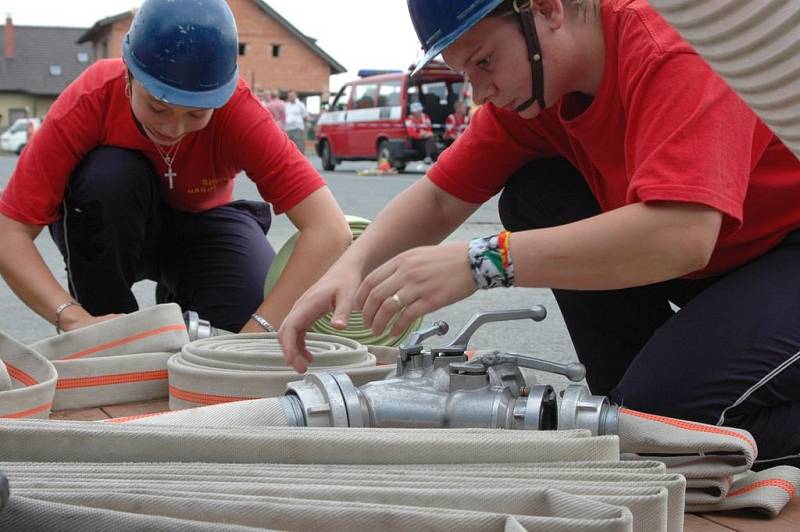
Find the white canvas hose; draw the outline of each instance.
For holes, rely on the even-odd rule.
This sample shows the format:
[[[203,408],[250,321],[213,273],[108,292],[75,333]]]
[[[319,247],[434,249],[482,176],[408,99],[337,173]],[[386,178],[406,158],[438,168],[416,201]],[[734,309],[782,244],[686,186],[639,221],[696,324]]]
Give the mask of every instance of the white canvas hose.
[[[548,474],[564,475],[567,461],[579,469],[584,462],[602,462],[591,471],[599,476],[619,464],[617,439],[611,436],[592,438],[585,432],[517,432],[482,430],[302,429],[277,427],[269,431],[242,428],[164,427],[31,420],[26,422],[0,421],[0,438],[9,444],[0,449],[0,461],[17,462],[26,455],[38,462],[60,461],[40,464],[0,463],[12,481],[11,511],[17,497],[31,508],[42,503],[125,512],[133,520],[138,512],[184,520],[188,529],[192,520],[286,529],[375,530],[445,529],[456,525],[466,530],[499,530],[511,521],[516,530],[632,530],[633,518],[628,507],[611,505],[598,499],[629,501],[645,523],[664,524],[670,503],[667,485],[677,477],[666,479],[659,465],[650,482],[575,487],[581,495],[547,487]],[[403,468],[376,464],[419,464],[408,479],[396,473]],[[480,503],[483,487],[511,492],[508,501],[502,491]],[[475,506],[467,509],[453,490],[467,494]],[[535,476],[537,463],[562,463]],[[637,465],[619,468],[639,476],[648,470]],[[375,494],[364,501],[362,483],[369,482]],[[439,485],[414,487],[417,481],[439,479]],[[292,496],[280,495],[281,487],[295,486]],[[22,493],[17,493],[14,478],[20,478]],[[474,473],[471,465],[490,462],[495,466],[476,466]],[[650,526],[638,530],[668,530]],[[105,463],[109,459],[129,464]],[[19,446],[23,440],[35,445]],[[449,483],[451,492],[441,491]],[[501,478],[506,471],[513,477]]]
[[[5,336],[0,336],[0,417],[48,417],[51,410],[93,407],[170,397],[170,408],[177,409],[247,399],[283,395],[287,382],[299,379],[299,375],[285,364],[275,334],[224,335],[190,343],[180,308],[175,303],[156,306],[47,339],[26,347]],[[395,350],[381,347],[367,348],[352,340],[326,335],[311,334],[306,343],[316,358],[311,371],[345,370],[357,385],[382,378],[393,369]],[[265,423],[265,419],[247,421]]]
[[[170,410],[258,398],[275,397],[285,394],[287,383],[301,379],[300,375],[286,364],[275,333],[254,333],[213,337],[195,341],[184,345],[180,352],[168,360]],[[315,372],[344,371],[358,384],[385,377],[394,367],[393,351],[385,349],[374,350],[383,358],[379,359],[366,347],[353,340],[330,335],[308,334],[306,338],[306,346],[315,357],[308,371]]]
[[[0,333],[0,417],[9,418],[48,418],[50,413],[56,388],[57,376],[56,369],[50,361],[36,352],[2,333]]]
[[[800,30],[800,2],[792,0],[649,0],[650,4],[679,32],[712,67],[744,100],[796,156],[800,157]]]
[[[51,361],[58,374],[53,410],[108,405],[167,397],[167,381],[166,360],[189,341],[180,307],[175,304],[165,304],[152,307],[120,317],[46,339],[31,345],[30,349]]]

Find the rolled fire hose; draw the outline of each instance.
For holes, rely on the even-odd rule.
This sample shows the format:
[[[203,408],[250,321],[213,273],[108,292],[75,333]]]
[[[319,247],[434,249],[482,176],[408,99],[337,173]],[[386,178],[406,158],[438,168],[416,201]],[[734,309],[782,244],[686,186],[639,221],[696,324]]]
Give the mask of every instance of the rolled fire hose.
[[[650,4],[676,29],[772,130],[796,156],[800,157],[800,29],[800,2],[792,0],[649,0]]]
[[[333,327],[330,322],[331,314],[327,314],[315,322],[308,331],[313,332],[338,336],[355,340],[363,345],[378,346],[399,346],[408,335],[419,328],[423,317],[414,320],[399,336],[390,336],[388,327],[383,333],[376,335],[371,330],[364,326],[361,313],[353,311],[350,315],[346,330],[340,330]],[[274,259],[266,279],[265,288],[265,296],[271,291],[286,266],[299,238],[300,234],[296,232],[283,246]],[[366,219],[348,215],[346,218],[352,232],[354,241],[362,234],[370,222]]]
[[[283,395],[289,382],[296,381],[300,376],[291,368],[287,366],[275,333],[253,333],[212,337],[188,343],[176,354],[168,360],[170,409],[175,410],[193,407]],[[310,333],[306,338],[306,346],[315,358],[309,368],[310,372],[344,371],[354,380],[361,383],[383,378],[394,369],[394,351],[383,348],[372,351],[352,339],[335,336]]]

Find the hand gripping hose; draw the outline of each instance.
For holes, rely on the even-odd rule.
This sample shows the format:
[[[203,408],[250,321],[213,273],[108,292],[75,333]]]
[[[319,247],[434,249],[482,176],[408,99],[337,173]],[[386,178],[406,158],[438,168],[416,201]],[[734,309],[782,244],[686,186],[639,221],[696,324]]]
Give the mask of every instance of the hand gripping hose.
[[[82,408],[161,398],[167,395],[166,360],[190,340],[179,305],[172,303],[160,305],[76,330],[32,344],[31,349],[50,360],[57,371],[58,379],[53,409]]]
[[[167,379],[166,360],[189,340],[179,306],[168,303],[73,331],[26,346],[0,333],[0,417],[23,418],[36,417],[47,418],[51,410],[100,406],[167,397]]]
[[[793,0],[649,0],[650,4],[680,33],[726,82],[730,85],[796,156],[800,157],[800,29],[800,2]]]
[[[399,346],[408,335],[419,328],[423,317],[421,317],[412,322],[407,329],[397,336],[390,336],[388,327],[382,334],[375,335],[371,330],[364,326],[360,312],[351,312],[346,330],[340,330],[333,327],[330,321],[330,312],[314,323],[308,331],[313,332],[334,335],[355,340],[363,345],[378,346]],[[265,296],[271,291],[286,266],[299,238],[300,234],[296,232],[284,245],[277,254],[268,273],[265,285]],[[362,234],[370,222],[366,219],[354,216],[345,216],[353,234],[354,241]]]

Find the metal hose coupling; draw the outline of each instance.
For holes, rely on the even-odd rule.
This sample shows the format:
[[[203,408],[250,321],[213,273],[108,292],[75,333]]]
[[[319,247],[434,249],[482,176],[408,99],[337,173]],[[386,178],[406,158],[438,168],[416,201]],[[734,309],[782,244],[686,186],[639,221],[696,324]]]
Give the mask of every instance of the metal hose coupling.
[[[494,428],[532,430],[588,429],[595,435],[617,433],[617,407],[610,404],[606,397],[591,395],[584,385],[569,385],[559,397],[551,385],[526,382],[521,367],[563,375],[574,382],[584,379],[586,369],[579,363],[563,365],[521,354],[496,351],[477,352],[471,360],[467,354],[467,341],[481,325],[491,322],[524,319],[540,321],[546,316],[545,308],[539,306],[529,309],[477,313],[447,346],[425,350],[421,342],[430,336],[447,334],[447,323],[438,322],[428,329],[413,333],[398,352],[395,375],[357,387],[346,374],[339,372],[309,374],[301,381],[288,383],[284,405],[290,425],[322,427],[427,428]]]
[[[187,328],[187,332],[191,341],[217,336],[218,332],[216,328],[212,326],[208,320],[203,319],[194,311],[187,311],[183,313],[183,318]]]

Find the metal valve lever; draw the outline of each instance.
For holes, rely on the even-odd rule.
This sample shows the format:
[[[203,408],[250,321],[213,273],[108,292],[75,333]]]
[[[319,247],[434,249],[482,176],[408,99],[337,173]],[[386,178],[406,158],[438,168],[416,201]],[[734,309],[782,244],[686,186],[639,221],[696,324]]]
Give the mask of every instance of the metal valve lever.
[[[562,375],[574,382],[582,381],[585,378],[586,370],[585,366],[578,362],[567,364],[560,364],[522,354],[492,351],[478,354],[471,363],[479,363],[487,367],[501,364],[512,363],[520,367]]]
[[[449,325],[443,321],[437,321],[430,328],[422,330],[418,330],[411,334],[399,348],[401,353],[418,350],[416,348],[422,348],[422,341],[432,336],[437,335],[441,336],[446,334],[449,330]]]
[[[478,328],[487,323],[502,321],[509,321],[525,319],[531,319],[535,321],[541,321],[545,319],[547,312],[543,306],[537,305],[529,309],[523,309],[485,312],[474,315],[466,325],[460,330],[456,336],[446,347],[450,348],[455,347],[465,349],[470,338]]]

